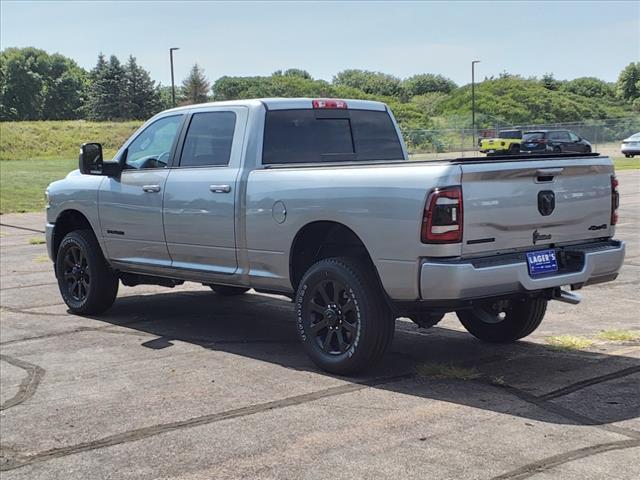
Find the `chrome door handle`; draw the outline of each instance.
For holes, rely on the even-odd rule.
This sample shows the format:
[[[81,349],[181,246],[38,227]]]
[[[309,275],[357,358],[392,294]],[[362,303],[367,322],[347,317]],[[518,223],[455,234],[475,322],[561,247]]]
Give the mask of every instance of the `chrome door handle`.
[[[209,185],[209,190],[214,193],[228,193],[232,190],[231,189],[230,185]]]
[[[160,191],[161,190],[160,185],[144,185],[142,188],[144,192],[149,193],[156,193]]]

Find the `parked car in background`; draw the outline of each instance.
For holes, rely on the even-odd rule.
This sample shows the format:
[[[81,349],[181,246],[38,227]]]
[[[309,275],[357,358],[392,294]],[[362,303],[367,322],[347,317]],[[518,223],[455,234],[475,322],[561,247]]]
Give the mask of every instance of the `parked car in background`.
[[[640,132],[635,134],[634,134],[627,138],[622,141],[621,151],[627,158],[631,158],[636,155],[640,155]]]
[[[505,154],[516,154],[520,153],[521,140],[523,135],[521,130],[517,129],[513,129],[509,130],[502,130],[498,132],[498,138],[485,138],[480,140],[479,145],[479,151],[488,155]]]
[[[589,153],[593,150],[591,144],[571,131],[558,129],[559,130],[538,130],[525,132],[523,136],[520,149],[525,153]]]

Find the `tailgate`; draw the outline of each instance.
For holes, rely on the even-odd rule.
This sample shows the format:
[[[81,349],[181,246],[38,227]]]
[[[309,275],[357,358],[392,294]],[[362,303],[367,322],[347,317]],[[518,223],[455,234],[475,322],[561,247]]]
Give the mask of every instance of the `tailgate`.
[[[613,172],[612,162],[606,157],[507,161],[495,162],[461,163],[464,220],[462,255],[526,248],[538,249],[553,244],[573,242],[612,236],[613,232],[610,224],[611,210],[611,176]]]

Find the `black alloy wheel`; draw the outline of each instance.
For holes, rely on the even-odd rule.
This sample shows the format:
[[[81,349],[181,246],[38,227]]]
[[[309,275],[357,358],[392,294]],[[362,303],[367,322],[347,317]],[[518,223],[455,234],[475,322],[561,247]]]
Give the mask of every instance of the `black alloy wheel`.
[[[310,301],[304,310],[308,311],[312,318],[308,332],[314,339],[319,348],[330,355],[339,355],[348,350],[353,344],[360,326],[356,310],[356,300],[353,293],[340,281],[332,279],[317,284],[310,292]]]
[[[67,288],[67,292],[72,299],[78,302],[83,302],[87,297],[89,291],[91,279],[90,269],[87,258],[79,245],[73,245],[68,248],[64,255],[64,269],[62,275]]]

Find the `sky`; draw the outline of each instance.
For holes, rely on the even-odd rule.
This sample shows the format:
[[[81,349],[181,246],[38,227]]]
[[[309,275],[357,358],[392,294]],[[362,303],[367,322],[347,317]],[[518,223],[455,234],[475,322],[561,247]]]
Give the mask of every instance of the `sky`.
[[[194,63],[198,63],[212,81],[224,75],[266,75],[292,67],[306,69],[313,77],[329,80],[340,70],[355,68],[384,72],[403,78],[419,73],[441,73],[459,84],[470,83],[470,61],[481,60],[476,66],[476,79],[498,75],[504,71],[529,77],[551,72],[558,80],[592,76],[615,82],[620,71],[631,61],[640,61],[640,1],[505,2],[459,1],[437,2],[327,2],[91,1],[23,1],[0,0],[0,48],[32,46],[71,57],[87,70],[94,66],[99,52],[117,55],[122,62],[131,54],[150,72],[153,79],[170,85],[169,47],[180,47],[174,54],[176,83],[180,82]]]

